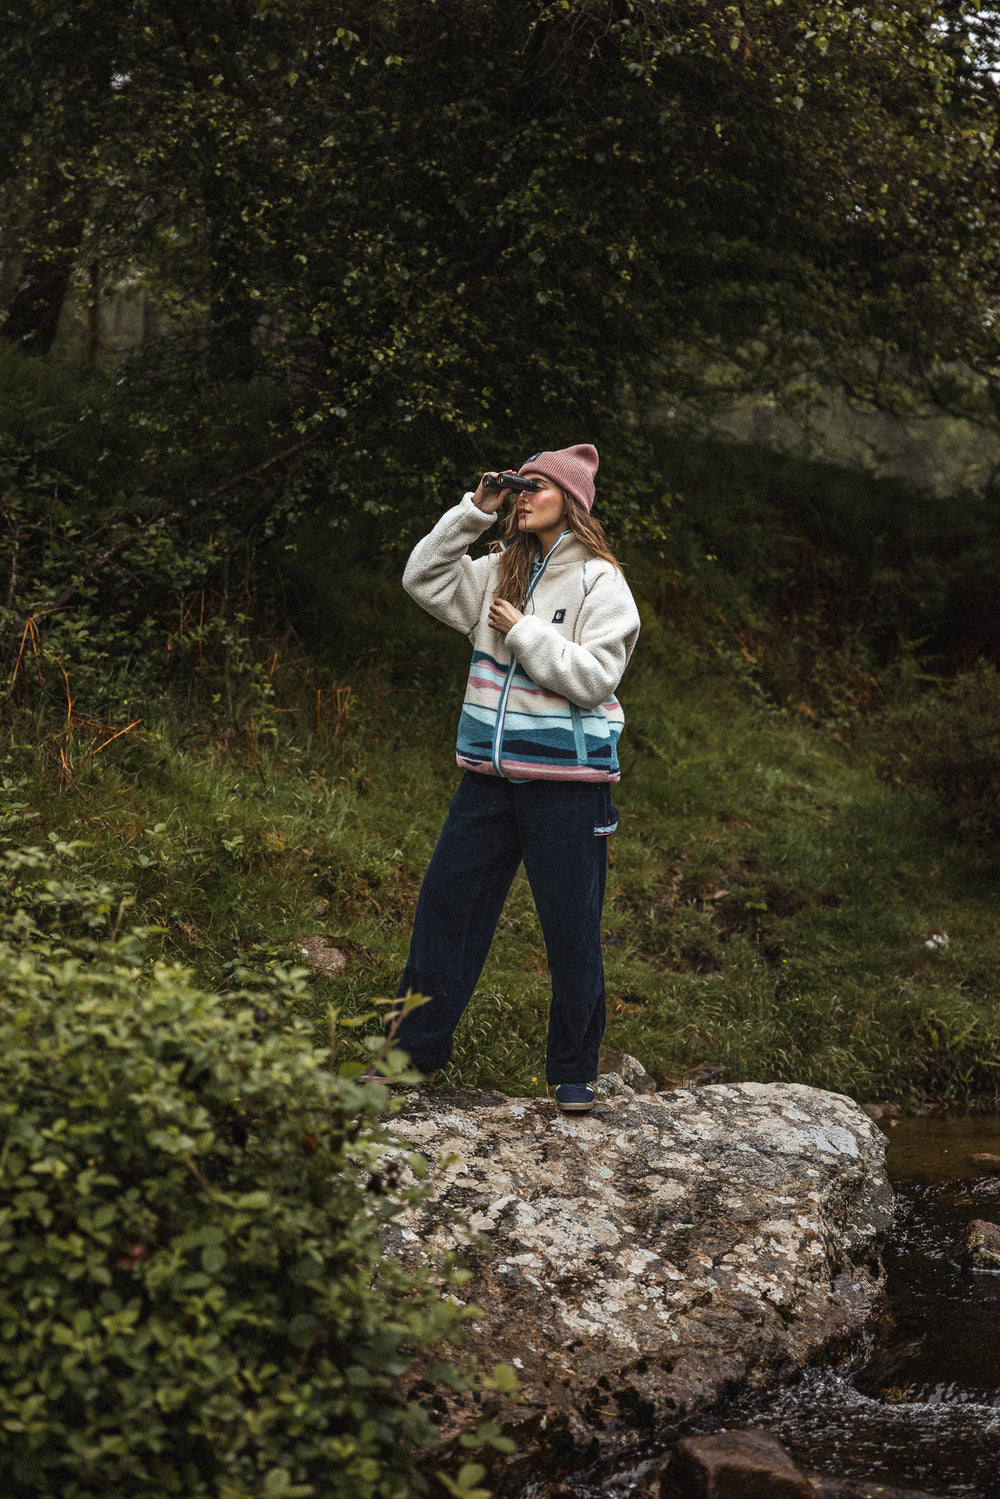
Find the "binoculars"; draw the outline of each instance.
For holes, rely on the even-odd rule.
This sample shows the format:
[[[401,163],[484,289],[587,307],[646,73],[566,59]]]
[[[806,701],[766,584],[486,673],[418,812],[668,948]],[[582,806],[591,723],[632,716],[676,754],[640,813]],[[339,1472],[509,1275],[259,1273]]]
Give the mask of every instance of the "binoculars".
[[[488,475],[483,478],[484,487],[494,489],[507,489],[517,492],[536,491],[539,487],[537,481],[523,478],[512,472],[505,472],[496,476]]]

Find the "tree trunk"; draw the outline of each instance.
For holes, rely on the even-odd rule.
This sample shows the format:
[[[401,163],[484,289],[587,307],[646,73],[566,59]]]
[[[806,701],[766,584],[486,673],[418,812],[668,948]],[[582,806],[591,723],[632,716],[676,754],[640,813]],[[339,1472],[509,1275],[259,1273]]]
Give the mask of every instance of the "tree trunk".
[[[6,320],[0,326],[2,336],[31,354],[47,355],[57,335],[60,317],[83,236],[86,216],[86,195],[78,189],[71,194],[63,196],[61,201],[53,194],[50,216],[56,220],[56,230],[43,244],[41,235],[32,235],[33,247],[26,252],[17,289],[8,303]]]
[[[100,346],[101,324],[101,306],[98,261],[92,261],[88,269],[89,293],[87,308],[87,340],[84,357],[84,363],[89,368],[96,367]]]

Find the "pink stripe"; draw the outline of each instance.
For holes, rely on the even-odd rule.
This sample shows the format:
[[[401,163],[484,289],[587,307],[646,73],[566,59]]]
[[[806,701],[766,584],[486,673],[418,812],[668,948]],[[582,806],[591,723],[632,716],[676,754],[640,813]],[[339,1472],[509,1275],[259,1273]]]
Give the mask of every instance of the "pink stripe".
[[[515,682],[512,687],[511,696],[524,695],[550,698],[556,701],[565,702],[568,701],[563,695],[549,691],[534,684],[528,686]]]
[[[546,770],[542,775],[537,765],[505,760],[501,762],[504,770],[510,776],[519,776],[524,779],[565,780],[592,782],[619,782],[620,773],[609,776],[589,771],[583,768],[559,771]],[[491,762],[456,755],[456,762],[461,768],[488,775],[496,775]]]
[[[583,767],[566,767],[552,768],[546,765],[541,766],[533,762],[517,762],[505,758],[501,760],[502,770],[509,776],[522,776],[528,779],[536,779],[593,782],[619,781],[620,773],[611,776]]]

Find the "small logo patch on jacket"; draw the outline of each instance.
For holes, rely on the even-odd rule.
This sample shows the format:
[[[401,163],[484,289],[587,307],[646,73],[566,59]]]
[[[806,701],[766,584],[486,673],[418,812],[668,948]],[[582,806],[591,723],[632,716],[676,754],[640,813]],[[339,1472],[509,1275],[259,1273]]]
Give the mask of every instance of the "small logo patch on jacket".
[[[553,616],[552,623],[560,624],[564,622],[566,613],[565,609],[557,609]]]

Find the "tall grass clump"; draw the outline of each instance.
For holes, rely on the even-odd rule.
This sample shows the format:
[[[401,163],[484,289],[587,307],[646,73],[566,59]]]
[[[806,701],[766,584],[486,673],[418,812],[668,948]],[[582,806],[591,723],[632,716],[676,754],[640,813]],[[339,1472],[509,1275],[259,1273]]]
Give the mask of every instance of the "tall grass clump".
[[[961,672],[950,682],[927,684],[884,716],[881,741],[887,774],[918,802],[924,804],[950,837],[995,865],[1000,844],[1000,674],[993,662],[983,659],[972,670]]]

